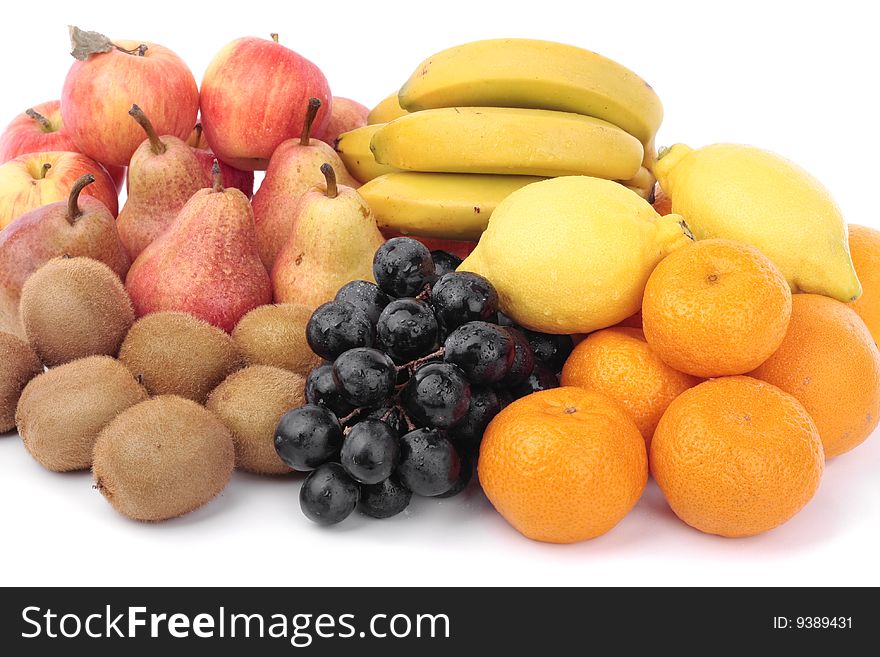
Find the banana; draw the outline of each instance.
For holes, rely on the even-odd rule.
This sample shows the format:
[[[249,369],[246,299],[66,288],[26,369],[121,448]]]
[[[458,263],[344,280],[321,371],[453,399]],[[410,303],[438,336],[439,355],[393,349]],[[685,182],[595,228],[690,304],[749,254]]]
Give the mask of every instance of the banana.
[[[398,100],[398,95],[396,92],[391,94],[384,99],[369,112],[367,119],[368,125],[386,123],[409,113],[401,107]]]
[[[653,203],[656,181],[656,179],[649,169],[642,166],[633,178],[626,180],[618,180],[619,183],[637,194],[650,203]]]
[[[347,169],[359,182],[365,183],[381,175],[395,171],[395,168],[376,162],[373,154],[370,149],[370,142],[372,137],[384,124],[366,126],[341,134],[336,141],[335,148]]]
[[[613,180],[630,178],[638,172],[643,158],[643,147],[637,139],[616,126],[596,118],[567,112],[529,109],[486,107],[455,107],[421,111],[396,119],[376,131],[372,138],[371,147],[377,162],[401,169],[414,171],[548,176],[585,175]]]
[[[663,119],[662,104],[653,89],[633,72],[618,63],[593,52],[564,44],[528,39],[499,39],[472,42],[437,53],[420,64],[399,92],[399,105],[410,112],[441,107],[470,106],[496,106],[559,110],[594,116],[619,126],[646,144],[654,137]]]
[[[358,190],[372,210],[380,229],[389,229],[401,234],[457,240],[478,240],[496,206],[511,193],[524,186],[543,179],[538,177],[464,174],[397,172],[383,175],[368,182]]]

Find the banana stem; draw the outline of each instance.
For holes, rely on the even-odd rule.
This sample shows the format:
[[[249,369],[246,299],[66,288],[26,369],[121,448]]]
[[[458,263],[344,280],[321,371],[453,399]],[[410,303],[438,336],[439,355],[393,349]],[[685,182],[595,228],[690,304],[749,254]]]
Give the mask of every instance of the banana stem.
[[[88,173],[79,178],[74,184],[71,189],[68,199],[67,220],[72,226],[83,213],[78,204],[79,195],[85,187],[95,182],[95,175]]]
[[[320,169],[326,180],[326,188],[327,186],[326,194],[328,198],[332,199],[338,197],[338,189],[335,171],[330,163],[325,163],[321,165]]]
[[[157,156],[166,152],[167,148],[160,139],[148,117],[138,105],[133,104],[128,113],[135,119],[145,132],[150,142],[152,152]]]
[[[321,106],[321,101],[316,98],[310,98],[308,102],[308,107],[301,135],[300,144],[307,147],[310,143],[310,138],[312,126],[318,112]]]
[[[41,127],[44,132],[52,132],[52,126],[50,122],[46,117],[31,108],[25,111],[25,114],[32,119],[37,121]]]

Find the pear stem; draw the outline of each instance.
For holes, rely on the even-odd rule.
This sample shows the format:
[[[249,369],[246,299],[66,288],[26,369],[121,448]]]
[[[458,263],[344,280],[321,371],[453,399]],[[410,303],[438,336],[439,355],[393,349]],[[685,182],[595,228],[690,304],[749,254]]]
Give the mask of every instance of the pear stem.
[[[51,163],[46,162],[42,165],[39,176],[40,179],[44,179],[46,176],[48,172],[52,167]]]
[[[300,144],[307,147],[310,143],[310,138],[312,126],[318,112],[321,106],[321,101],[316,98],[310,98],[308,102],[308,107],[304,122],[303,129],[301,135]]]
[[[31,108],[25,111],[25,114],[32,119],[38,122],[43,130],[43,131],[48,132],[52,132],[52,126],[50,122],[46,117]]]
[[[138,105],[133,104],[128,113],[135,119],[145,132],[150,142],[152,151],[156,155],[161,155],[168,149],[160,139],[148,117]]]
[[[335,171],[330,163],[325,163],[321,165],[320,169],[326,180],[326,188],[327,186],[326,194],[328,198],[332,199],[338,197],[338,189]]]
[[[269,34],[273,42],[278,43],[279,43],[279,34],[274,32]]]
[[[218,160],[214,159],[212,167],[212,188],[213,192],[223,192],[224,188],[222,182],[222,178],[221,171]]]
[[[67,216],[68,222],[72,225],[83,213],[78,204],[79,195],[85,187],[95,182],[95,175],[88,173],[76,180],[71,189],[68,199],[68,205]]]

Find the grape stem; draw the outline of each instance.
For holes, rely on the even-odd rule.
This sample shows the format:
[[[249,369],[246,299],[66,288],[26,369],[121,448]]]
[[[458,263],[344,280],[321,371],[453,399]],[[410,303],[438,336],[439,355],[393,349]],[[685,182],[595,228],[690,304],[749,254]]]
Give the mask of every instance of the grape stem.
[[[419,367],[433,360],[443,358],[445,355],[445,347],[440,347],[438,350],[421,358],[412,361],[403,367],[410,367],[413,371]]]
[[[417,427],[406,411],[398,404],[394,407],[400,411],[402,416],[406,423],[408,432],[414,431]]]
[[[364,407],[360,407],[354,409],[350,414],[344,417],[339,419],[340,424],[344,425],[357,417],[368,409]]]

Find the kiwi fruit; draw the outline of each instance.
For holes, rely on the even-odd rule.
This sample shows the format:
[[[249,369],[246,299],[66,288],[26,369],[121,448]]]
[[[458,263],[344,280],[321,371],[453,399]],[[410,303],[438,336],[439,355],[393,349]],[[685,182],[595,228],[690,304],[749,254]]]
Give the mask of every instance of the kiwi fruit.
[[[116,356],[126,334],[135,320],[132,304],[119,277],[104,263],[85,257],[62,257],[50,260],[27,279],[21,293],[20,314],[27,340],[45,365],[53,367],[92,355]]]
[[[288,411],[305,403],[304,394],[305,381],[302,375],[279,368],[261,365],[252,365],[232,374],[212,392],[205,406],[220,418],[232,433],[236,456],[236,467],[257,474],[285,474],[292,471],[278,456],[274,446],[274,435],[281,416]]]
[[[104,428],[95,444],[93,473],[97,488],[117,511],[130,518],[143,521],[158,521],[181,516],[205,504],[217,495],[228,483],[234,467],[234,451],[232,435],[220,419],[197,403],[181,397],[168,395],[156,397],[138,404],[121,413]]]
[[[224,331],[187,313],[164,311],[146,315],[133,324],[120,349],[119,358],[143,384],[151,395],[177,395],[203,404],[211,391],[229,375],[245,363],[234,340]]]
[[[4,433],[16,428],[15,413],[22,391],[28,382],[43,372],[43,367],[38,357],[28,344],[16,336],[9,333],[0,332],[0,362],[3,366],[0,370],[0,433]]]
[[[117,415],[131,406],[147,399],[147,392],[137,382],[126,367],[109,356],[90,356],[49,370],[30,381],[23,390],[16,412],[16,423],[25,446],[34,458],[47,469],[60,472],[88,469],[92,464],[92,448],[101,429]]]
[[[310,308],[297,304],[262,305],[251,311],[240,320],[232,334],[250,365],[268,365],[285,369],[307,376],[311,370],[321,364],[322,360],[313,353],[306,340],[306,326],[313,312]]]

